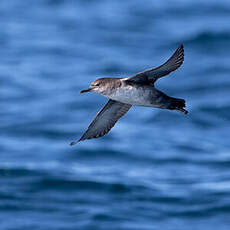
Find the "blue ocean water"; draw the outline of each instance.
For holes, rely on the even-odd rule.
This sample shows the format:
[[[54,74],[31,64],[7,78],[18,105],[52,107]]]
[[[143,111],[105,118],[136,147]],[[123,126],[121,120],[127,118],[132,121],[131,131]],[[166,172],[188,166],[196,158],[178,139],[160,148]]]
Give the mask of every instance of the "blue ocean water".
[[[91,0],[68,1],[52,0],[16,0],[12,1],[0,0],[0,81],[1,85],[0,96],[0,223],[0,230],[66,230],[75,229],[92,230],[148,230],[153,229],[176,230],[230,229],[230,144],[229,140],[230,108],[230,25],[230,2],[226,0],[221,1],[209,0],[140,1],[136,0],[99,1]],[[90,82],[100,77],[126,77],[146,69],[163,63],[182,42],[185,47],[185,62],[180,69],[157,82],[157,88],[172,96],[186,99],[189,114],[185,116],[174,111],[134,107],[121,119],[108,135],[102,138],[83,142],[73,147],[68,146],[71,141],[79,138],[85,130],[99,109],[106,103],[106,99],[98,95],[89,94],[79,95],[80,90],[87,88]]]

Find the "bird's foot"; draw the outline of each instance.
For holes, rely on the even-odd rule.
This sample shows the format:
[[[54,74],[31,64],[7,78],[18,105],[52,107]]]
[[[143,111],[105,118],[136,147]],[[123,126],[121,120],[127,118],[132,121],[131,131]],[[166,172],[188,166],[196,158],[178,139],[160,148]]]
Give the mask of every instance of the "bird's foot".
[[[188,114],[188,111],[182,108],[176,108],[176,110],[182,113],[187,114]]]

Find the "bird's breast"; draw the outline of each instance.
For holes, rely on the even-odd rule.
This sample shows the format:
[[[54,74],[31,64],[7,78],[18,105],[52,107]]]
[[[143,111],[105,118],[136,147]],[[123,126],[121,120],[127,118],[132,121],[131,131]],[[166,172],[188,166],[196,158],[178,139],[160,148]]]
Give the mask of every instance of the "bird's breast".
[[[152,106],[150,98],[153,89],[147,89],[143,87],[139,87],[131,86],[128,85],[128,86],[119,87],[119,88],[115,90],[109,95],[106,96],[114,100],[129,104],[143,106]]]

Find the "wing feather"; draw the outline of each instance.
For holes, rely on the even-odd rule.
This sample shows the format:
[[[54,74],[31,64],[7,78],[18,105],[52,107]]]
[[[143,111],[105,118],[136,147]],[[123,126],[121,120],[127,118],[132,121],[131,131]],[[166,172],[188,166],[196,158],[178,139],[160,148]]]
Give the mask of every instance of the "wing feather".
[[[88,139],[96,138],[101,137],[108,133],[118,120],[130,109],[132,105],[126,104],[116,101],[110,99],[106,104],[96,116],[86,131],[78,141],[74,142],[73,142],[69,145],[73,145],[81,141]]]
[[[132,77],[131,77],[126,80],[129,80],[137,82],[146,82],[154,84],[157,79],[167,75],[171,72],[174,71],[181,66],[184,60],[184,48],[182,44],[167,61],[163,64],[155,68],[152,68],[144,71],[137,74]]]

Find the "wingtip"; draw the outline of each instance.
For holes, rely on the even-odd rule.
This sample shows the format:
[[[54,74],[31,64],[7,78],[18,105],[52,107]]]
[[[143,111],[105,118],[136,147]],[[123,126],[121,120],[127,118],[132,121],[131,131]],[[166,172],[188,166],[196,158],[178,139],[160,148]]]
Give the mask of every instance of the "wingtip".
[[[180,49],[184,49],[184,44],[183,46],[182,42],[178,48]]]
[[[184,61],[184,48],[183,44],[181,44],[176,51],[175,54],[177,54],[177,57],[179,64],[178,68],[181,64],[182,66],[182,64]]]
[[[76,142],[72,142],[71,141],[70,146],[72,146],[78,143],[78,140],[77,142],[75,141]]]
[[[71,146],[78,144],[79,142],[85,140],[82,136],[79,140],[71,142],[70,145]]]
[[[182,44],[177,48],[177,52],[179,52],[183,54],[184,56],[184,45]]]
[[[184,57],[184,45],[182,43],[179,48],[182,52],[183,54]]]

